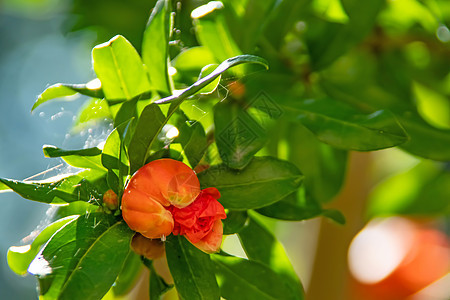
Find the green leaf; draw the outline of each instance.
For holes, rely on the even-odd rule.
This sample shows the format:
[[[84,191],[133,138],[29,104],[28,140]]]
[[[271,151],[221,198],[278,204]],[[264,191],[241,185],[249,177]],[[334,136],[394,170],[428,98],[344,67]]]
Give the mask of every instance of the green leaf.
[[[183,236],[176,236],[170,235],[166,242],[166,254],[169,268],[174,280],[180,299],[193,300],[199,299],[212,300],[220,298],[219,289],[214,274],[214,267],[209,255],[200,251],[196,248]]]
[[[225,235],[229,235],[234,234],[240,232],[246,223],[248,219],[248,216],[247,211],[241,211],[229,210],[227,213],[227,218],[223,220],[222,219],[223,227],[223,234]]]
[[[108,182],[110,186],[116,193],[120,197],[122,193],[124,185],[123,177],[129,174],[130,163],[125,149],[123,143],[123,134],[120,134],[125,132],[129,122],[125,122],[120,125],[111,132],[106,141],[102,151],[101,157],[101,161],[104,167],[108,169]]]
[[[412,168],[404,172],[393,175],[382,182],[374,188],[369,197],[368,214],[370,217],[400,215],[426,217],[444,215],[450,213],[450,202],[448,196],[450,193],[450,186],[448,183],[450,179],[450,173],[443,164],[430,161],[424,160]]]
[[[319,203],[314,198],[309,195],[305,196],[304,189],[289,195],[283,199],[271,205],[257,209],[256,211],[260,214],[272,218],[288,221],[298,221],[305,220],[321,216],[325,216],[341,225],[345,224],[345,218],[340,211],[332,209],[323,209]]]
[[[50,240],[42,251],[33,261],[28,270],[32,274],[38,277],[40,289],[40,299],[99,299],[107,293],[120,271],[129,251],[130,240],[134,233],[128,227],[123,220],[116,220],[113,216],[100,213],[92,213],[88,215],[81,216],[58,231]]]
[[[146,71],[139,55],[129,41],[122,36],[118,35],[107,42],[96,46],[92,52],[93,68],[101,82],[103,91],[107,99],[131,99],[151,89]]]
[[[427,123],[420,117],[410,112],[406,112],[403,114],[398,114],[398,119],[403,126],[411,139],[400,147],[411,153],[425,158],[442,161],[450,161],[450,130],[446,129],[441,129],[434,127]]]
[[[193,47],[182,51],[172,62],[173,66],[179,71],[184,72],[193,71],[197,72],[201,70],[204,66],[217,63],[217,61],[211,52],[206,47],[202,46],[196,46],[198,47]]]
[[[142,48],[142,58],[147,68],[153,88],[161,92],[166,95],[170,95],[172,89],[170,79],[168,73],[168,51],[171,28],[171,1],[167,0],[158,0],[154,8],[153,9],[146,28],[144,32]]]
[[[251,261],[236,257],[216,255],[212,255],[212,259],[215,267],[217,279],[219,283],[221,296],[226,299],[240,300],[257,299],[271,300],[282,299],[297,299],[287,287],[281,277],[265,265],[255,261]]]
[[[223,4],[218,1],[212,1],[207,4],[201,6],[192,11],[191,16],[194,20],[196,35],[201,45],[207,47],[211,53],[215,56],[218,61],[223,61],[230,57],[241,55],[241,51],[233,39],[227,26],[223,13]]]
[[[38,253],[42,245],[46,243],[50,239],[53,234],[65,225],[70,222],[75,220],[78,216],[70,216],[58,220],[52,223],[46,227],[40,232],[31,244],[20,246],[13,246],[9,248],[7,254],[7,258],[8,264],[12,271],[19,275],[25,275],[30,264]]]
[[[214,118],[216,142],[222,161],[229,167],[235,169],[243,169],[252,159],[255,154],[264,146],[266,139],[266,134],[264,130],[253,117],[246,112],[240,105],[224,101],[218,103],[214,108]]]
[[[207,143],[205,131],[203,127],[200,122],[196,121],[190,121],[184,113],[180,113],[180,117],[176,123],[179,133],[178,137],[173,142],[179,142],[183,148],[183,152],[186,156],[188,160],[191,167],[194,168],[196,167],[202,158],[205,152],[207,147]]]
[[[85,189],[88,182],[83,180],[83,176],[70,174],[65,177],[56,177],[50,178],[44,181],[23,181],[0,178],[0,182],[3,186],[1,188],[2,190],[6,190],[10,189],[26,199],[49,204],[64,204],[76,201],[88,201],[92,200],[88,196]]]
[[[256,64],[261,65],[268,69],[268,65],[266,60],[257,56],[251,55],[240,55],[235,57],[229,58],[222,62],[213,72],[206,76],[200,79],[189,87],[183,90],[179,93],[153,102],[157,104],[172,103],[176,103],[179,105],[185,99],[196,94],[212,82],[224,72],[231,68],[245,63]]]
[[[93,98],[88,101],[83,106],[78,113],[75,121],[73,126],[75,131],[79,131],[96,122],[109,121],[112,117],[107,101],[104,99],[97,99]]]
[[[367,3],[356,0],[342,0],[343,7],[350,20],[345,24],[332,23],[324,21],[318,18],[309,20],[308,27],[306,39],[311,60],[312,66],[315,70],[320,70],[325,68],[359,42],[370,33],[375,23],[378,14],[383,8],[385,0],[375,0]]]
[[[218,76],[215,80],[203,88],[199,91],[199,94],[203,95],[212,94],[217,88],[220,82],[221,76]],[[207,65],[202,68],[198,79],[204,78],[206,76],[210,74],[215,70],[218,65],[216,64],[211,64]]]
[[[128,149],[128,153],[130,161],[130,173],[134,174],[138,169],[144,165],[148,156],[153,143],[157,140],[158,135],[167,121],[167,119],[164,115],[159,107],[155,104],[151,104],[145,107],[137,123],[134,134],[132,138]]]
[[[290,114],[295,117],[306,127],[315,134],[318,139],[337,148],[360,151],[372,151],[396,146],[404,143],[408,140],[408,136],[393,114],[388,111],[382,110],[377,111],[370,114],[362,114],[352,108],[337,101],[329,99],[323,99],[319,100],[307,100],[302,103],[292,103],[288,106],[284,106],[285,110]]]
[[[76,150],[64,150],[60,148],[50,145],[44,145],[43,150],[45,157],[60,157],[70,165],[76,167],[80,168],[95,169],[101,171],[106,171],[101,162],[101,155],[102,151],[96,147],[84,149]]]
[[[32,111],[42,104],[52,99],[65,97],[72,96],[78,93],[92,97],[99,98],[103,98],[104,96],[101,87],[97,86],[97,80],[96,79],[86,84],[65,84],[61,83],[55,84],[49,87],[41,93],[38,97],[31,110]],[[73,99],[67,98],[65,100],[71,100]]]
[[[270,232],[252,216],[250,216],[248,221],[242,230],[238,234],[245,252],[250,260],[259,262],[266,265],[276,272],[287,286],[293,296],[292,299],[304,299],[304,292],[303,287],[281,243],[276,239],[274,235]]]
[[[289,162],[276,159],[272,157],[255,157],[247,167],[241,171],[235,171],[228,168],[224,165],[219,165],[213,166],[207,170],[198,174],[202,188],[211,187],[215,187],[221,192],[221,197],[219,200],[225,208],[239,210],[251,209],[263,207],[269,205],[278,201],[297,190],[302,182],[303,176],[299,170]]]
[[[123,267],[116,279],[112,288],[113,292],[115,296],[122,296],[128,293],[134,286],[136,282],[142,273],[142,263],[140,257],[134,251],[130,251],[123,265]]]

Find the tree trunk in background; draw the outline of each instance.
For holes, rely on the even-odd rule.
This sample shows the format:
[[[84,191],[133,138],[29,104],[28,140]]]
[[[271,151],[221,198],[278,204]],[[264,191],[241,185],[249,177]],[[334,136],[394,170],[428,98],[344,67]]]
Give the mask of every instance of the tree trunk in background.
[[[348,289],[349,285],[349,272],[347,262],[347,254],[349,245],[352,239],[365,224],[364,215],[370,184],[371,153],[353,152],[350,155],[346,181],[343,188],[338,196],[333,201],[329,207],[338,209],[345,215],[347,223],[343,226],[339,225],[328,220],[329,219],[322,218],[313,270],[309,287],[307,290],[306,300],[351,300],[352,296]]]

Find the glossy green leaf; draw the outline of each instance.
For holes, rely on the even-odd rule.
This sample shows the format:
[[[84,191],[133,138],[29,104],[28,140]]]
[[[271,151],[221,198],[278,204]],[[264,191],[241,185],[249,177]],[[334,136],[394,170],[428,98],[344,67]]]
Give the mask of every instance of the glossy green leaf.
[[[227,218],[223,220],[222,219],[223,227],[223,234],[225,235],[229,235],[237,233],[239,233],[245,225],[248,219],[248,216],[247,211],[241,211],[229,210],[227,213]]]
[[[404,143],[408,140],[408,136],[393,114],[388,111],[381,110],[368,114],[362,114],[350,107],[331,99],[323,99],[319,100],[307,100],[302,103],[293,103],[288,106],[283,107],[291,116],[295,116],[302,124],[315,134],[318,139],[333,146],[343,149],[362,151],[372,151],[396,146]]]
[[[267,300],[286,299],[297,299],[290,289],[288,289],[282,278],[271,269],[261,263],[236,257],[229,256],[213,255],[212,258],[215,267],[217,280],[219,284],[221,296],[226,299],[246,300],[251,299],[262,299]]]
[[[103,152],[99,148],[95,147],[91,148],[76,150],[66,150],[50,145],[44,145],[43,148],[44,155],[47,157],[60,157],[70,165],[76,167],[80,168],[95,169],[101,171],[106,171],[101,162],[101,158],[100,154]]]
[[[132,174],[145,164],[146,161],[153,143],[157,140],[158,135],[167,121],[167,120],[159,107],[155,104],[151,104],[145,107],[137,123],[134,134],[132,138],[128,149],[128,153],[130,161],[130,173]]]
[[[242,245],[249,259],[255,261],[265,264],[278,274],[282,279],[293,296],[292,299],[304,299],[304,292],[303,287],[281,243],[276,239],[274,235],[270,232],[252,216],[250,216],[248,221],[242,230],[238,233]]]
[[[122,296],[128,293],[134,286],[141,275],[143,266],[140,257],[134,251],[130,251],[127,256],[122,269],[118,275],[113,285],[112,290],[115,296]]]
[[[171,28],[171,1],[167,0],[159,0],[153,9],[146,28],[144,32],[142,48],[142,58],[147,68],[153,88],[161,92],[165,95],[170,95],[172,90],[170,80],[168,73],[168,51]]]
[[[146,71],[139,55],[130,42],[126,40],[123,36],[117,35],[107,42],[96,46],[92,52],[93,68],[101,82],[103,91],[107,99],[131,99],[141,94],[150,90],[150,85]]]
[[[220,299],[219,290],[214,274],[214,266],[209,255],[199,250],[195,247],[183,236],[176,236],[170,235],[166,242],[166,254],[169,267],[171,273],[180,299],[193,300],[201,299],[208,300]]]
[[[85,198],[86,194],[81,194],[77,192],[84,188],[80,183],[83,179],[78,175],[69,175],[63,178],[59,177],[50,178],[44,181],[24,181],[0,178],[0,182],[3,186],[1,188],[2,190],[6,190],[10,189],[26,199],[49,204],[64,204],[76,201],[89,201],[90,199]]]
[[[113,216],[100,213],[92,213],[85,216],[81,216],[58,231],[50,240],[42,251],[33,261],[28,270],[32,274],[38,277],[40,289],[40,299],[99,299],[107,293],[120,271],[130,249],[129,247],[131,239],[134,233],[130,230],[123,220],[116,220]],[[101,258],[108,258],[107,263]]]
[[[235,171],[228,168],[224,165],[219,165],[213,166],[207,170],[198,174],[202,188],[211,187],[215,187],[221,192],[221,197],[219,200],[225,208],[239,210],[251,209],[263,207],[269,205],[278,201],[297,190],[300,187],[303,177],[301,173],[295,166],[288,162],[271,157],[255,157],[249,165],[241,171]]]
[[[96,80],[94,80],[89,83],[85,84],[64,84],[60,83],[52,85],[42,92],[38,97],[31,110],[32,111],[44,103],[48,101],[53,99],[65,97],[72,96],[78,93],[92,97],[97,98],[102,98],[104,97],[102,89],[96,84]],[[66,100],[71,100],[71,98],[66,98]]]
[[[51,237],[52,235],[66,224],[70,222],[75,220],[77,216],[70,216],[58,220],[45,227],[36,237],[31,244],[20,246],[13,246],[8,249],[7,256],[7,260],[8,264],[12,271],[19,275],[25,275],[30,264],[39,252],[42,245],[46,243]]]
[[[178,129],[179,133],[178,137],[173,142],[179,142],[183,148],[183,152],[186,156],[188,160],[191,167],[194,168],[196,167],[202,158],[205,152],[207,147],[207,143],[205,131],[202,125],[197,121],[192,121],[187,118],[183,113],[180,117],[176,125]]]
[[[264,146],[266,139],[266,134],[264,130],[253,117],[238,104],[224,101],[218,103],[214,108],[214,117],[216,144],[223,162],[229,167],[235,169],[243,169],[252,159],[255,154]]]

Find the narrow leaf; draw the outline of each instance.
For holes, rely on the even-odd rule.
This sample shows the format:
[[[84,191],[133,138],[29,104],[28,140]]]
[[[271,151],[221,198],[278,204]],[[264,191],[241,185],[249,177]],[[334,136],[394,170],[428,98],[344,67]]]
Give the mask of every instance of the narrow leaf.
[[[302,182],[303,176],[299,170],[289,162],[276,159],[272,157],[255,157],[249,165],[241,171],[235,171],[228,168],[224,165],[216,165],[203,172],[199,173],[198,175],[202,188],[211,187],[215,187],[221,192],[221,197],[219,200],[226,208],[238,210],[251,209],[267,206],[280,200],[297,190]]]
[[[48,101],[53,99],[65,97],[72,96],[78,93],[92,97],[97,98],[104,98],[103,92],[101,88],[97,83],[98,79],[94,79],[94,80],[86,84],[65,84],[61,83],[55,84],[49,87],[41,93],[38,97],[31,110],[32,111],[44,103]],[[71,98],[66,98],[67,101]]]
[[[208,300],[220,299],[218,286],[214,274],[214,266],[208,254],[202,252],[196,248],[183,236],[175,236],[171,235],[167,240],[166,245],[166,252],[168,264],[175,283],[180,299],[193,300],[201,299]]]
[[[50,145],[44,145],[43,148],[44,155],[47,157],[60,157],[70,165],[75,167],[82,168],[95,169],[101,171],[106,171],[106,169],[102,166],[100,153],[103,151],[96,147],[84,149],[76,150],[66,150]]]
[[[130,251],[125,261],[122,269],[113,285],[112,290],[115,296],[122,296],[128,293],[133,287],[138,279],[141,275],[143,266],[140,257],[134,251]]]
[[[152,85],[155,89],[166,95],[170,95],[172,90],[170,80],[168,73],[168,51],[171,27],[170,28],[171,18],[171,1],[167,0],[159,0],[153,9],[146,28],[144,32],[142,48],[142,58],[147,68]]]

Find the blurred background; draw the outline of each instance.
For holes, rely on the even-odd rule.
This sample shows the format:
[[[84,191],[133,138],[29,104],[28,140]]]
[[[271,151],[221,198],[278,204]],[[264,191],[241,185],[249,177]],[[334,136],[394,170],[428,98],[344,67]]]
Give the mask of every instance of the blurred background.
[[[450,214],[450,166],[448,161],[438,162],[412,155],[401,149],[390,149],[367,153],[350,152],[339,173],[324,167],[324,172],[334,172],[330,177],[335,185],[323,205],[343,211],[348,223],[344,227],[321,218],[298,222],[278,222],[276,226],[267,218],[266,223],[273,227],[284,244],[307,292],[307,300],[340,299],[444,300],[450,298],[449,254]],[[30,110],[38,95],[48,86],[57,82],[84,83],[96,77],[90,63],[90,51],[95,44],[107,41],[116,34],[123,34],[139,50],[143,30],[155,1],[85,0],[2,0],[0,7],[0,177],[24,179],[49,169],[40,179],[61,171],[60,162],[43,157],[42,145],[49,144],[67,148],[79,148],[105,135],[105,128],[73,128],[80,109],[87,99],[82,97],[42,106],[31,115]],[[345,32],[354,39],[332,55],[321,49],[332,48],[331,38],[322,31],[325,25],[332,24],[335,31],[325,33],[338,36],[336,27],[365,25],[350,23],[344,4],[352,1],[327,0],[296,1],[289,28],[275,28],[266,34],[268,40],[276,40],[277,33],[284,38],[276,50],[262,40],[254,52],[268,59],[277,76],[284,72],[298,83],[296,89],[307,95],[313,88],[319,74],[307,70],[308,56],[323,55],[324,60],[315,59],[317,69],[329,68],[319,75],[342,86],[356,84],[361,86],[358,96],[370,93],[371,97],[389,98],[387,94],[364,90],[364,76],[376,70],[379,84],[393,95],[401,95],[406,88],[421,118],[447,135],[450,124],[450,2],[443,0],[397,0],[381,1],[371,24],[359,38],[350,29]],[[7,247],[24,244],[22,239],[44,224],[48,206],[25,200],[12,193],[0,193],[0,299],[37,299],[35,280],[29,276],[22,279],[9,270],[6,261]],[[175,32],[176,43],[171,50],[174,56],[183,48],[198,45],[189,12],[208,1],[174,1],[177,11],[175,25],[185,30]],[[248,19],[261,23],[268,11],[248,11]],[[379,71],[379,62],[368,56],[392,49]],[[224,245],[235,252],[236,242],[232,236]],[[224,1],[225,6],[238,7],[237,1]],[[251,10],[254,0],[241,1]],[[325,41],[320,45],[312,43],[312,37]],[[281,58],[285,64],[281,68],[273,57]],[[450,145],[441,145],[448,156]],[[273,1],[275,6],[292,1]],[[244,52],[247,43],[238,41]]]

